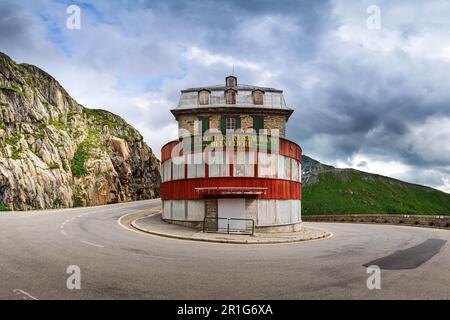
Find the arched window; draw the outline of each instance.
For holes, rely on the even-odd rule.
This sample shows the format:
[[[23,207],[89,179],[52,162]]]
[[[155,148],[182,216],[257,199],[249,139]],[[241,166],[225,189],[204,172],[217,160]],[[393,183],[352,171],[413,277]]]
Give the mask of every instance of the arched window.
[[[253,99],[253,103],[256,105],[263,105],[264,99],[263,100],[264,95],[262,91],[258,90],[256,90],[252,92]]]
[[[225,92],[225,96],[226,104],[236,104],[236,91],[234,90],[228,90]]]
[[[205,90],[201,90],[200,92],[199,90],[198,96],[199,104],[202,105],[208,105],[210,102],[210,95],[209,91]]]

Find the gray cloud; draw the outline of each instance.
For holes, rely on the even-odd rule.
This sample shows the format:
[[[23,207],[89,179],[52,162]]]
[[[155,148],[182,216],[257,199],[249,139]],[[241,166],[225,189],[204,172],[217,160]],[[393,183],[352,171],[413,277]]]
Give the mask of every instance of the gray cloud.
[[[19,61],[36,64],[54,75],[78,101],[90,107],[102,107],[118,113],[141,130],[147,141],[157,152],[175,125],[169,109],[175,107],[181,88],[222,82],[234,65],[240,82],[284,88],[287,103],[296,110],[288,124],[289,137],[301,144],[305,153],[332,164],[362,165],[383,172],[383,163],[399,178],[449,189],[450,133],[445,127],[450,124],[450,35],[447,21],[450,5],[439,1],[405,3],[397,1],[380,1],[382,30],[366,29],[367,7],[372,2],[326,1],[111,1],[82,2],[82,30],[74,31],[65,29],[66,3],[46,0],[16,4],[12,0],[0,3],[0,49]]]

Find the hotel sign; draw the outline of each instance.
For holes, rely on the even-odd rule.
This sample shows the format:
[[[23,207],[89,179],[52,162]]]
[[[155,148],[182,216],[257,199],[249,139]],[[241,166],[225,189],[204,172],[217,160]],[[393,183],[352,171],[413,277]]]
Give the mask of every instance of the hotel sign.
[[[192,151],[207,149],[222,149],[231,148],[257,150],[262,150],[279,151],[280,139],[276,136],[261,134],[234,133],[227,135],[217,134],[199,135],[184,137],[183,140],[183,146],[184,150],[194,150]]]

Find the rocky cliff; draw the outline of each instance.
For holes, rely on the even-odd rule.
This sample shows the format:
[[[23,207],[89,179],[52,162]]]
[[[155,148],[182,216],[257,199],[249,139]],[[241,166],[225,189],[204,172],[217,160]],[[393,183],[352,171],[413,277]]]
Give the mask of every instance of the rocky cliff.
[[[106,111],[85,108],[72,99],[60,84],[48,74],[35,66],[24,64],[17,64],[6,55],[0,52],[0,210],[5,209],[22,210],[97,205],[158,197],[160,184],[160,164],[137,130],[132,127],[118,116]]]

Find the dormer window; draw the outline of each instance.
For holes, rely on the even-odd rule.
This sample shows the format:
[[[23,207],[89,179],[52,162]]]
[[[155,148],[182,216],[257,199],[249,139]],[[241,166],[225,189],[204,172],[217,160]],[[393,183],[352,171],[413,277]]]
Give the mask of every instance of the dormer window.
[[[256,90],[252,92],[253,99],[253,103],[256,105],[263,105],[264,101],[263,102],[264,93],[260,90]]]
[[[230,76],[226,77],[226,86],[229,87],[235,87],[237,84],[237,78],[233,76]]]
[[[198,94],[198,100],[200,105],[208,105],[210,102],[210,92],[207,90],[200,90]]]
[[[236,104],[236,91],[234,90],[228,90],[226,91],[225,92],[225,96],[226,104]]]

